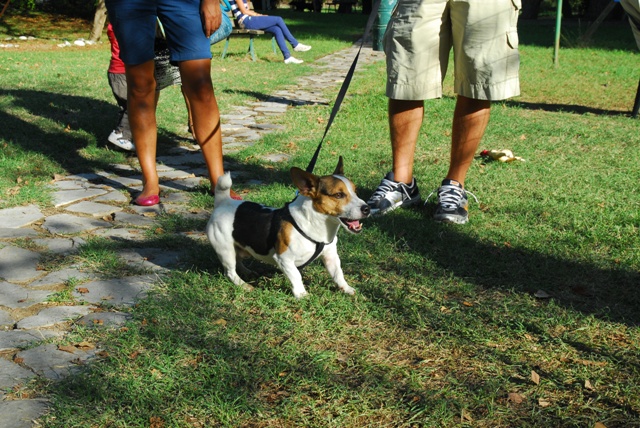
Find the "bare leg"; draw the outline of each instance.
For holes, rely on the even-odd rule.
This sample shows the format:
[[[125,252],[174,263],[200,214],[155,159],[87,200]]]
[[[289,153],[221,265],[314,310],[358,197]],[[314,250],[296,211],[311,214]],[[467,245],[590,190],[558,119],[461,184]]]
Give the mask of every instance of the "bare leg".
[[[156,99],[156,85],[154,77],[154,60],[139,64],[126,66],[126,71],[128,90],[128,111],[132,135],[143,176],[143,189],[140,196],[145,197],[159,194],[159,180],[156,168],[157,126],[155,113]]]
[[[413,177],[412,169],[413,171],[414,155],[417,141],[424,114],[424,105],[423,101],[410,101],[389,99],[388,109],[390,133],[392,148],[394,181],[410,184]]]
[[[197,141],[201,148],[207,167],[212,186],[216,184],[218,177],[224,174],[223,163],[220,118],[217,102],[214,93],[210,73],[210,60],[206,59],[182,61],[179,66],[182,80],[182,88],[186,97],[191,112],[193,123],[193,132]]]
[[[181,90],[185,103],[187,111],[188,117],[188,129],[190,133],[191,133],[194,140],[196,140],[196,138],[193,125],[193,120],[191,110],[191,108],[183,87],[181,85]]]
[[[472,162],[488,123],[490,115],[490,101],[470,99],[462,96],[458,96],[454,113],[452,129],[452,140],[450,166],[446,178],[458,181],[464,188],[464,182],[468,170]]]

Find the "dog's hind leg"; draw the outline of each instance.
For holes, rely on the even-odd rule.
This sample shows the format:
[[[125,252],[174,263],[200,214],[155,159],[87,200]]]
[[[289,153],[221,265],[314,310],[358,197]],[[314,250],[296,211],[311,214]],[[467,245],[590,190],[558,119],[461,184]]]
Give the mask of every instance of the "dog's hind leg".
[[[241,271],[246,270],[240,261],[239,265],[235,250],[225,250],[224,253],[220,252],[217,252],[218,257],[222,265],[226,275],[234,284],[241,287],[247,291],[253,290],[252,286],[248,284],[237,274],[236,267],[239,267]]]

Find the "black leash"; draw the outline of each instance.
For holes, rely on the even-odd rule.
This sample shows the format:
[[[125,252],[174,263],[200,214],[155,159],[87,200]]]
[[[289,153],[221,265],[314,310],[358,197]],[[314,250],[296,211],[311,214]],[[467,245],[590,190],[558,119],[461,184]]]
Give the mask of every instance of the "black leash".
[[[374,4],[365,28],[359,49],[341,87],[330,115],[328,122],[321,140],[306,170],[308,173],[312,173],[324,140],[340,108],[342,102],[352,79],[363,44],[372,27],[380,5],[380,0],[376,0]]]

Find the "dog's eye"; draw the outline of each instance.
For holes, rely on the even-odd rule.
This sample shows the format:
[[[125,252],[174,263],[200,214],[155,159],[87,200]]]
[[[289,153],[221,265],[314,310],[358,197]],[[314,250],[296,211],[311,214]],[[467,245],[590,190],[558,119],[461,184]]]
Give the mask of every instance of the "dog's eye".
[[[345,194],[342,192],[338,192],[332,195],[332,196],[337,199],[341,199],[345,197]]]

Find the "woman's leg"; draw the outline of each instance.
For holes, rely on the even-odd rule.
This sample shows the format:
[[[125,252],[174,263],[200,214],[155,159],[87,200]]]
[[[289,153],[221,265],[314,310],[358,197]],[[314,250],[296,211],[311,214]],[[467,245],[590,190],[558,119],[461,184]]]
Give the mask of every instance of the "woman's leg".
[[[154,71],[154,61],[153,60],[135,65],[126,65],[126,72],[128,87],[128,112],[131,131],[143,177],[143,189],[140,197],[144,198],[159,194],[159,180],[156,167],[157,127],[155,112],[156,98]]]
[[[180,70],[182,81],[182,89],[191,112],[193,123],[193,133],[202,151],[213,188],[217,182],[218,177],[224,174],[223,163],[221,126],[217,101],[214,94],[210,71],[211,60],[207,59],[180,61]]]
[[[271,16],[258,16],[244,21],[245,28],[249,29],[262,30],[273,34],[280,49],[285,59],[289,58],[291,55],[286,45],[285,39],[294,47],[298,45],[298,41],[293,36],[281,17]]]

